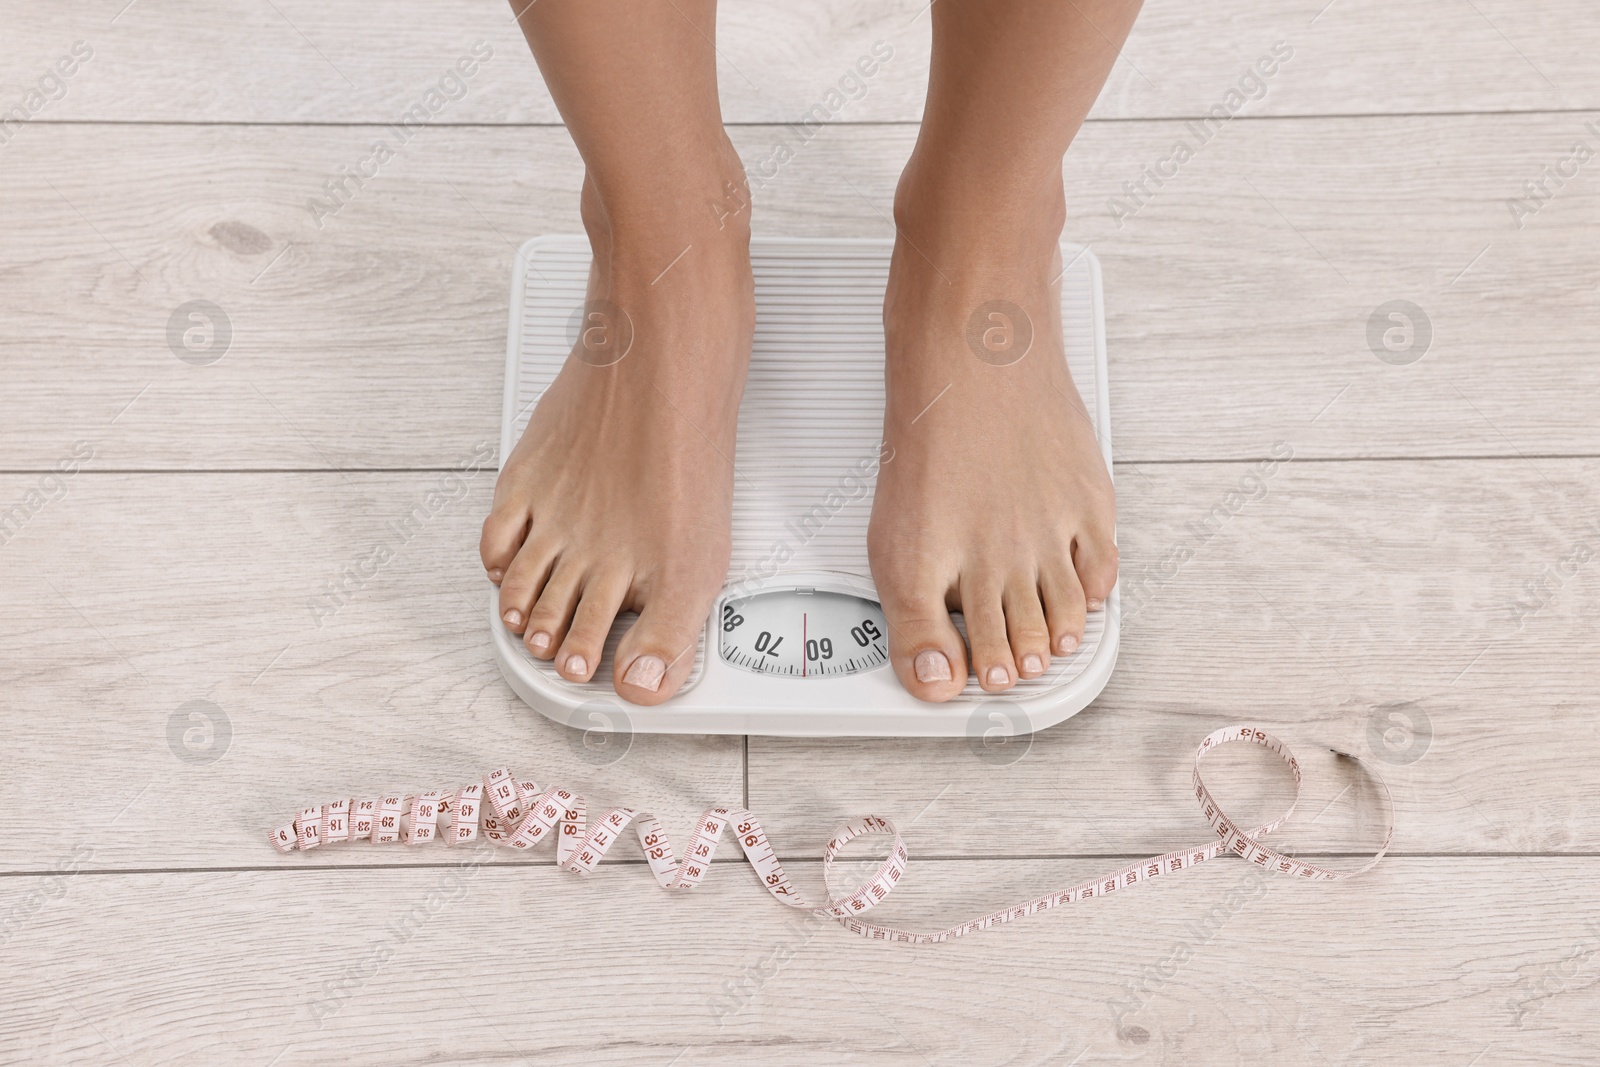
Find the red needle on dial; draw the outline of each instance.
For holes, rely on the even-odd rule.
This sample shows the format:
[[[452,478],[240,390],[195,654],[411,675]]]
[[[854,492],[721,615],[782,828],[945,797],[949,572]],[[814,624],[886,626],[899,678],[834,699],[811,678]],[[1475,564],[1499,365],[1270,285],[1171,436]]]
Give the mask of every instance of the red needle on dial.
[[[803,612],[802,617],[802,677],[806,677],[807,673],[808,655],[806,634],[807,636],[807,614]]]

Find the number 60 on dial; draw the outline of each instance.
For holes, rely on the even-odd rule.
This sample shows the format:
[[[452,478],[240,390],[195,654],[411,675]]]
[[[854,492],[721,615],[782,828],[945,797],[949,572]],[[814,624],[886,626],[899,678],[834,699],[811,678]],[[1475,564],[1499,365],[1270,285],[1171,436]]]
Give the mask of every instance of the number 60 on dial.
[[[756,673],[802,678],[849,675],[879,667],[887,661],[886,624],[878,603],[860,596],[811,588],[790,588],[724,600],[716,620],[721,658],[731,665]]]

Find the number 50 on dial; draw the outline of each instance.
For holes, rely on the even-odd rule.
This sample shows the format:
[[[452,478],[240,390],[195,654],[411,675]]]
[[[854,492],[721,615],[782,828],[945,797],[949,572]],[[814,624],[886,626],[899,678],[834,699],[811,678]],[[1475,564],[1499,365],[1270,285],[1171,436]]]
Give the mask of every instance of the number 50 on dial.
[[[887,661],[886,624],[879,605],[872,600],[849,594],[806,588],[774,590],[724,602],[717,619],[720,654],[725,663],[756,673],[803,678],[847,675],[879,667]]]

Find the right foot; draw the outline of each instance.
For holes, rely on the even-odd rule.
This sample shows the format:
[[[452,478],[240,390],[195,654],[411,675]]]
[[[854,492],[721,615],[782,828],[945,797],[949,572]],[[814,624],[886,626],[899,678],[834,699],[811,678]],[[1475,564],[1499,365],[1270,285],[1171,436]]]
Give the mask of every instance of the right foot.
[[[609,210],[592,183],[585,182],[582,213],[595,255],[589,281],[588,328],[531,415],[526,431],[502,467],[480,545],[482,563],[499,588],[499,612],[535,658],[550,660],[567,680],[583,683],[593,677],[618,612],[640,612],[617,649],[611,676],[617,694],[635,704],[658,704],[678,690],[692,670],[707,613],[726,576],[731,549],[730,521],[736,425],[754,326],[753,285],[749,266],[747,212],[720,218],[700,205],[724,194],[721,176],[706,178],[706,195],[678,190],[662,210]]]

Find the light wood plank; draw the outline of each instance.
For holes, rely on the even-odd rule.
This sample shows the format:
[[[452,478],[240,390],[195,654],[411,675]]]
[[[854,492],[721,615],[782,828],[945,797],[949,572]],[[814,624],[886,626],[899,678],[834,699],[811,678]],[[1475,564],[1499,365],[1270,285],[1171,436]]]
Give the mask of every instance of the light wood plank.
[[[264,6],[179,2],[133,8],[110,24],[124,1],[73,6],[42,21],[15,4],[0,5],[0,18],[15,29],[0,48],[0,100],[19,99],[76,39],[88,41],[95,54],[67,83],[68,93],[37,114],[45,121],[387,123],[396,121],[476,45],[488,58],[466,83],[466,91],[431,115],[437,124],[561,123],[508,4],[499,0],[397,0],[377,19],[369,9],[286,0]],[[720,7],[716,60],[726,122],[798,122],[878,47],[887,60],[857,87],[847,80],[855,99],[829,109],[835,121],[914,120],[920,113],[927,69],[929,25],[922,0],[878,0],[864,7],[839,0],[799,7],[735,0]]]
[[[1203,734],[1232,721],[1256,720],[1281,730],[1308,766],[1307,798],[1288,840],[1303,848],[1363,850],[1376,842],[1374,803],[1318,744],[1394,758],[1366,732],[1396,702],[1412,702],[1431,723],[1430,748],[1414,764],[1377,763],[1397,793],[1397,847],[1411,851],[1582,851],[1596,848],[1597,787],[1587,769],[1600,750],[1593,716],[1596,565],[1563,565],[1581,540],[1594,549],[1595,461],[1312,463],[1294,460],[1264,479],[1266,495],[1227,517],[1228,493],[1253,485],[1250,464],[1185,464],[1127,468],[1119,481],[1128,616],[1121,662],[1103,698],[1079,717],[1037,736],[1017,763],[985,761],[967,740],[751,740],[750,800],[787,856],[815,857],[840,819],[870,812],[898,820],[915,854],[1142,854],[1207,839],[1188,787],[1190,758]],[[595,767],[578,733],[545,721],[521,705],[500,680],[486,633],[475,540],[490,488],[487,472],[403,544],[391,526],[447,478],[438,474],[82,474],[0,549],[0,570],[12,609],[0,621],[0,705],[28,751],[10,777],[17,796],[52,796],[87,775],[93,803],[79,815],[136,830],[96,856],[105,867],[234,866],[271,862],[262,834],[306,804],[389,788],[451,786],[504,761],[540,781],[559,779],[603,802],[656,807],[680,829],[703,807],[741,799],[741,740],[636,736],[624,760]],[[1269,758],[1227,752],[1212,758],[1214,781],[1244,817],[1277,815],[1286,801],[1285,776]],[[232,722],[232,749],[214,765],[185,762],[167,735],[172,715],[199,698],[217,704]],[[395,556],[318,627],[319,590],[383,541]],[[3,869],[36,871],[41,857],[20,810],[0,844]],[[1515,606],[1527,583],[1560,566],[1573,571],[1519,630]],[[346,852],[361,862],[435,862],[426,852]],[[23,501],[38,476],[4,476],[0,500]],[[1217,532],[1203,545],[1195,530],[1208,520]]]
[[[1206,733],[1233,722],[1257,722],[1282,733],[1307,768],[1306,798],[1285,839],[1307,848],[1369,850],[1380,837],[1376,798],[1326,750],[1332,746],[1365,756],[1389,780],[1397,806],[1396,848],[1409,851],[1593,851],[1600,840],[1600,793],[1590,772],[1600,735],[1592,714],[1597,668],[1589,651],[1600,638],[1596,461],[1319,463],[1294,460],[1255,482],[1249,466],[1132,467],[1117,482],[1125,621],[1121,659],[1102,697],[1079,716],[1011,747],[911,739],[751,740],[750,796],[790,855],[815,855],[840,813],[877,813],[906,825],[913,854],[1156,853],[1208,838],[1189,785],[1194,751]],[[1290,784],[1277,759],[1238,746],[1208,759],[1208,779],[1240,820],[1272,818],[1286,808]],[[987,732],[993,708],[974,710],[974,731]],[[1408,741],[1405,719],[1422,725]]]
[[[1596,934],[1589,893],[1598,862],[1594,859],[1398,859],[1351,883],[1287,884],[1225,862],[944,945],[917,947],[865,942],[828,923],[806,923],[768,899],[747,871],[728,866],[692,894],[664,895],[640,865],[604,869],[587,881],[553,870],[273,872],[0,879],[0,900],[14,908],[36,893],[53,892],[8,941],[0,984],[8,1005],[0,1052],[9,1061],[47,1064],[230,1061],[265,1064],[447,1062],[458,1064],[877,1063],[1274,1063],[1585,1064],[1593,1061]],[[1086,863],[913,863],[909,878],[882,917],[921,924],[950,921],[1091,875]]]
[[[0,197],[8,223],[0,260],[11,294],[0,350],[7,386],[0,398],[0,446],[12,468],[49,468],[78,438],[94,442],[99,463],[117,468],[443,466],[497,431],[512,244],[533,233],[576,231],[577,158],[561,129],[429,130],[320,229],[306,205],[330,175],[369,152],[374,129],[55,127],[9,145]],[[1115,436],[1121,461],[1255,457],[1288,432],[1304,456],[1595,454],[1600,445],[1591,399],[1600,389],[1591,265],[1600,204],[1577,179],[1516,230],[1504,201],[1585,132],[1578,115],[1287,121],[1230,125],[1119,230],[1106,201],[1169,148],[1184,127],[1165,123],[1094,124],[1076,145],[1067,177],[1073,237],[1090,243],[1105,265]],[[914,134],[910,129],[826,128],[758,191],[757,227],[764,234],[884,235],[896,175]],[[211,367],[180,362],[166,333],[173,310],[194,298],[221,304],[232,323],[232,348]],[[1367,347],[1373,310],[1395,298],[1417,302],[1431,319],[1431,349],[1417,364],[1392,366]],[[788,132],[751,126],[734,132],[747,161],[756,167]]]
[[[429,4],[411,0],[387,4],[380,20],[364,9],[286,0],[267,6],[189,1],[124,6],[125,0],[73,5],[40,20],[21,0],[5,0],[0,15],[9,32],[0,46],[0,101],[18,102],[78,39],[92,46],[95,55],[35,117],[42,121],[390,122],[415,104],[455,61],[482,40],[494,54],[461,98],[436,113],[441,123],[547,123],[560,121],[505,4],[484,0]],[[1584,0],[1557,0],[1532,7],[1502,0],[1443,5],[1416,0],[1385,4],[1377,0],[1226,0],[1199,11],[1181,0],[1150,0],[1093,113],[1094,118],[1191,117],[1222,101],[1255,62],[1283,42],[1294,54],[1245,113],[1283,115],[1488,111],[1600,107],[1600,75],[1588,58],[1600,42],[1600,18]],[[835,122],[917,121],[927,75],[930,25],[924,0],[775,5],[749,0],[723,0],[719,15],[717,63],[725,118],[734,123],[802,120],[880,40],[894,50],[891,58],[843,105],[828,108]]]
[[[1122,226],[1107,201],[1184,135],[1184,123],[1098,121],[1083,133],[1067,173],[1074,231],[1106,264],[1127,610],[1122,664],[1101,702],[1022,750],[950,742],[752,741],[751,798],[802,883],[816,889],[820,844],[838,818],[870,809],[899,820],[913,852],[911,874],[883,921],[938,926],[1103,872],[1114,860],[1205,839],[1186,770],[1196,740],[1220,723],[1251,717],[1283,732],[1308,765],[1309,792],[1284,844],[1357,854],[1375,841],[1376,799],[1317,744],[1369,753],[1397,792],[1400,854],[1355,883],[1294,886],[1220,863],[1063,913],[927,950],[868,944],[769,902],[730,850],[697,894],[656,890],[631,844],[589,881],[551,870],[548,856],[461,870],[462,852],[355,848],[279,858],[261,835],[299,804],[340,793],[454,784],[496,762],[662,813],[671,829],[745,789],[741,739],[637,737],[616,761],[523,707],[499,679],[485,635],[476,539],[492,476],[358,469],[466,465],[496,436],[510,247],[529,234],[575,229],[576,158],[556,116],[501,4],[397,0],[384,14],[305,4],[80,4],[43,18],[0,0],[0,109],[14,103],[78,37],[97,50],[62,98],[0,146],[6,324],[0,328],[0,466],[0,490],[0,706],[14,739],[0,849],[0,1060],[22,1062],[880,1063],[1308,1062],[1587,1063],[1593,1061],[1595,816],[1596,468],[1596,455],[1593,278],[1597,209],[1584,172],[1518,228],[1505,201],[1596,134],[1586,114],[1232,122]],[[1152,0],[1093,117],[1148,120],[1203,112],[1279,39],[1296,53],[1246,116],[1600,108],[1593,6],[1230,0],[1206,8]],[[719,75],[732,122],[797,120],[889,29],[895,57],[757,196],[762,233],[886,234],[889,196],[915,129],[848,125],[916,120],[927,64],[923,0],[775,7],[730,0],[721,7]],[[460,100],[320,230],[305,207],[326,177],[367,155],[380,127],[253,129],[59,123],[389,123],[477,39],[496,50]],[[236,340],[214,367],[179,363],[165,338],[172,308],[199,297],[227,307]],[[1282,772],[1251,753],[1219,752],[1208,778],[1239,816],[1276,814],[1286,792]],[[1391,367],[1367,351],[1367,317],[1392,298],[1421,303],[1435,331],[1427,359]],[[197,699],[216,705],[231,734],[214,764],[173,736],[172,715]],[[396,553],[319,626],[317,590],[382,541]],[[1390,711],[1426,722],[1421,759],[1384,747]],[[793,128],[744,125],[733,136],[753,167]],[[1281,440],[1296,450],[1251,502],[1250,463]],[[450,498],[408,536],[394,529],[432,489]],[[85,471],[56,483],[38,474],[67,460]]]
[[[1600,365],[1588,355],[1596,322],[1592,244],[1600,232],[1600,198],[1571,183],[1517,228],[1505,201],[1582,139],[1600,150],[1600,135],[1584,125],[1591,115],[1278,121],[1230,126],[1217,133],[1132,217],[1113,218],[1109,203],[1148,166],[1171,156],[1178,140],[1197,141],[1186,124],[1106,123],[1085,128],[1067,162],[1068,237],[1092,247],[1104,265],[1113,434],[1119,461],[1265,457],[1268,441],[1292,435],[1299,455],[1327,457],[1594,454],[1600,446],[1591,396],[1600,395]],[[757,210],[775,232],[815,232],[838,224],[817,219],[819,203],[864,212],[853,233],[884,229],[897,175],[883,165],[882,137],[829,129],[778,178],[809,192],[800,211],[776,195]],[[1369,346],[1372,323],[1395,325],[1378,310],[1396,299],[1419,304],[1429,324],[1428,349],[1407,366],[1386,362]]]
[[[468,479],[451,473],[270,475],[76,475],[0,549],[0,574],[9,607],[0,624],[0,706],[22,741],[6,775],[20,787],[74,808],[74,823],[114,821],[120,835],[97,846],[96,863],[136,868],[273,862],[264,834],[308,804],[399,789],[453,788],[502,764],[545,784],[559,778],[609,801],[627,801],[685,825],[714,801],[740,801],[744,741],[739,737],[633,736],[610,750],[529,710],[502,681],[486,634],[489,587],[477,559],[478,532],[490,498],[493,468]],[[0,845],[0,868],[29,869],[43,862],[23,807],[13,806]],[[317,863],[437,862],[442,857],[367,850],[315,856]],[[39,478],[3,477],[6,504],[25,499]],[[323,595],[329,582],[348,590],[339,600]],[[189,718],[196,711],[222,726]]]

